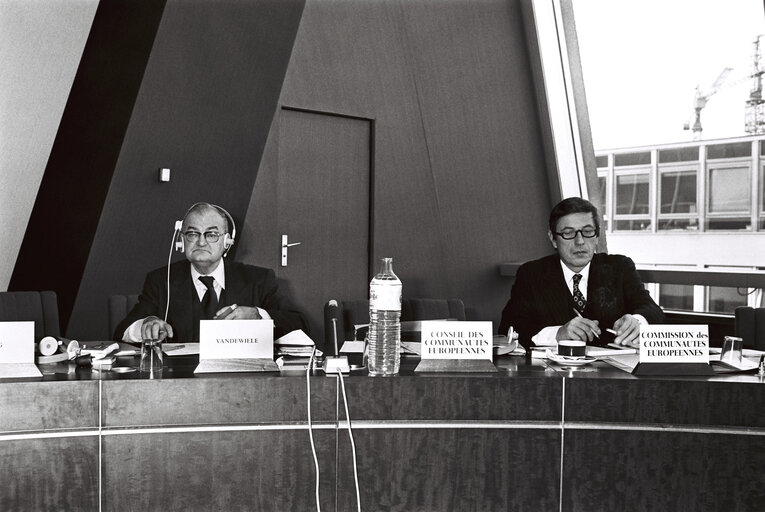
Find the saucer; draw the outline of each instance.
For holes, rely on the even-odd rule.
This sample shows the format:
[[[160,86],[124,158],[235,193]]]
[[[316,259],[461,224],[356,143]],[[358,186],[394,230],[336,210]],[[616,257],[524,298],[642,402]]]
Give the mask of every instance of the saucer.
[[[562,365],[569,366],[580,366],[584,365],[589,364],[598,360],[597,358],[589,356],[579,357],[574,358],[551,353],[548,353],[547,358],[552,361]]]

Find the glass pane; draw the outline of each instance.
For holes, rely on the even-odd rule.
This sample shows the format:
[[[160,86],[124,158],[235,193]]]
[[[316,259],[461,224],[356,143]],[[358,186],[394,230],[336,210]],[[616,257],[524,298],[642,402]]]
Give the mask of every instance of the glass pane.
[[[708,218],[706,224],[707,230],[723,230],[732,231],[751,230],[751,221],[749,217],[740,217],[738,218],[721,218],[717,219],[713,218]]]
[[[713,213],[745,213],[750,211],[750,180],[748,167],[733,167],[729,168],[712,168],[709,172],[709,203],[708,212]]]
[[[607,154],[602,156],[596,156],[596,166],[599,168],[604,168],[608,167],[608,158]]]
[[[614,157],[614,167],[622,166],[643,165],[651,165],[651,152],[641,152],[639,153],[615,154]]]
[[[616,214],[649,214],[649,178],[648,174],[621,175],[616,177]]]
[[[618,220],[614,221],[614,230],[631,231],[643,231],[650,230],[651,224],[650,219],[639,219],[637,220]]]
[[[659,219],[658,224],[658,230],[673,230],[694,231],[698,231],[698,224],[697,219]]]
[[[600,205],[602,205],[603,211],[601,213],[605,215],[606,214],[607,182],[607,178],[604,176],[598,176],[599,187]]]
[[[693,311],[693,296],[694,289],[693,285],[661,284],[659,302],[660,306],[670,309],[679,310],[684,310]]]
[[[720,287],[711,286],[708,288],[709,300],[709,312],[734,314],[735,307],[747,305],[747,288]]]
[[[707,158],[710,159],[733,158],[738,157],[747,157],[751,156],[751,142],[740,142],[736,143],[723,144],[708,146],[707,151]]]
[[[661,202],[660,213],[696,213],[697,209],[696,202],[696,171],[678,171],[676,172],[665,172],[661,174]]]

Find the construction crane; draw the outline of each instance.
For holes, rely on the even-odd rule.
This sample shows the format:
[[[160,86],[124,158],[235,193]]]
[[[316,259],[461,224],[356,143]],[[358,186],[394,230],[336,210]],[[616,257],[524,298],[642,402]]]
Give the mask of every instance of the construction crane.
[[[729,74],[733,71],[731,67],[725,67],[708,90],[702,93],[697,85],[694,100],[694,106],[695,120],[692,127],[694,140],[700,140],[702,131],[701,118],[701,112],[706,105],[711,96],[715,94],[720,89],[727,79]],[[690,129],[690,120],[684,124],[684,130]]]
[[[752,79],[752,85],[749,98],[746,103],[745,110],[745,131],[749,134],[757,135],[765,133],[765,103],[762,92],[762,77],[765,72],[760,62],[761,58],[760,47],[760,40],[765,34],[761,34],[754,40],[753,67],[750,76]]]

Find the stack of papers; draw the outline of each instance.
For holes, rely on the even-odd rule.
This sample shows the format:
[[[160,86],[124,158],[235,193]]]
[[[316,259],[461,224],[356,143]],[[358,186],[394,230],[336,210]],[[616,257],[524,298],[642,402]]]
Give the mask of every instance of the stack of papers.
[[[280,356],[309,358],[315,347],[314,341],[299,329],[291,332],[274,341],[277,356]],[[321,355],[321,352],[317,350],[317,355]]]

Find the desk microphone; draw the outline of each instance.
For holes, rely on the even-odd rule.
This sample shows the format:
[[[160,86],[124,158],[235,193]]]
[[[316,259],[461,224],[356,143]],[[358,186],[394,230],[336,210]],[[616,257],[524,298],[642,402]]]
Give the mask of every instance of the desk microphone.
[[[332,334],[334,346],[334,352],[335,356],[329,356],[325,358],[324,365],[325,374],[346,373],[350,372],[349,362],[347,356],[339,356],[338,336],[337,323],[339,312],[338,302],[333,299],[328,302],[327,309],[328,316],[332,325]]]

